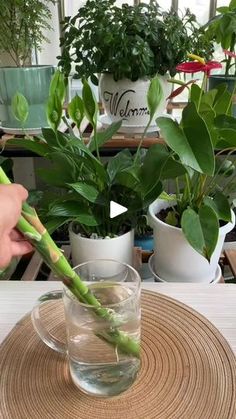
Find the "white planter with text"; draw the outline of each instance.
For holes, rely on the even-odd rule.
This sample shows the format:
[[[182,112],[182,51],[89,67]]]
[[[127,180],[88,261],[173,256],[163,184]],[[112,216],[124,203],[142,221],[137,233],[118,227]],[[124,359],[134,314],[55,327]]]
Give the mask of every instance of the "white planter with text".
[[[113,74],[105,73],[101,75],[99,82],[100,95],[105,112],[112,122],[118,121],[122,119],[125,126],[128,127],[130,126],[145,127],[149,120],[149,112],[147,104],[147,94],[150,82],[150,79],[141,79],[134,82],[128,79],[123,79],[116,81],[113,78]],[[162,115],[165,110],[167,103],[166,99],[169,95],[171,90],[171,84],[167,82],[167,76],[158,76],[163,90],[162,100],[161,100],[154,118],[153,119],[153,126],[155,126],[155,120],[158,116]]]

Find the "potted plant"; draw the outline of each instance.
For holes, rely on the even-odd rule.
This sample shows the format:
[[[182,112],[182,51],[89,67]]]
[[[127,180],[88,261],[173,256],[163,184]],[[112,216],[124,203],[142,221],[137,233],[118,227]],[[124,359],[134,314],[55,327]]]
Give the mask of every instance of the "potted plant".
[[[28,118],[24,128],[32,130],[39,129],[43,126],[48,126],[45,111],[45,104],[47,100],[51,77],[54,71],[53,66],[31,66],[31,60],[32,52],[36,49],[40,49],[41,43],[46,40],[44,34],[44,30],[50,28],[49,21],[51,17],[51,13],[49,7],[50,4],[55,4],[55,0],[47,0],[45,1],[35,0],[27,2],[24,0],[1,2],[0,15],[1,20],[0,35],[0,51],[9,54],[14,65],[10,67],[0,67],[0,120],[5,131],[11,133],[12,129],[17,130],[22,129],[21,122],[15,119],[11,109],[11,103],[13,97],[17,91],[24,95],[27,99],[30,105]]]
[[[184,173],[176,177],[174,195],[162,194],[162,200],[157,200],[149,206],[149,217],[150,223],[154,230],[154,268],[157,275],[164,280],[170,281],[201,282],[210,282],[215,279],[218,262],[226,233],[234,227],[235,219],[234,213],[231,209],[232,201],[232,192],[235,192],[235,167],[229,156],[236,150],[236,120],[231,116],[232,110],[232,98],[225,85],[218,86],[214,89],[207,92],[193,83],[190,90],[189,102],[183,111],[181,123],[162,117],[156,119],[168,147],[164,150],[159,144],[159,149],[169,157],[169,164],[176,161],[182,168]],[[217,63],[205,63],[203,59],[199,58],[198,62],[179,65],[177,69],[181,71],[187,71],[191,68],[192,72],[200,70],[204,71],[203,87],[205,86],[207,75],[211,68],[217,67]],[[156,151],[156,166],[162,166],[165,172],[165,164],[161,160],[161,154]]]
[[[145,209],[159,194],[161,190],[161,183],[154,178],[150,180],[145,174],[148,163],[145,156],[141,151],[141,142],[138,150],[134,155],[127,149],[121,151],[105,163],[100,159],[99,147],[114,134],[121,125],[121,121],[113,123],[109,128],[102,132],[97,132],[97,123],[98,105],[87,82],[83,84],[82,98],[75,96],[68,106],[68,113],[79,129],[84,116],[88,118],[93,128],[93,135],[87,144],[82,137],[77,139],[69,127],[69,134],[58,131],[62,113],[62,106],[65,88],[64,77],[57,71],[52,81],[47,111],[48,118],[51,128],[42,128],[42,137],[29,139],[22,139],[21,145],[48,159],[51,163],[50,170],[43,169],[38,172],[47,185],[56,188],[50,197],[47,211],[45,211],[48,230],[51,232],[56,228],[70,221],[70,237],[74,265],[88,260],[109,258],[132,264],[134,234],[133,229],[136,224],[136,219],[141,210]],[[159,102],[159,81],[155,77],[151,82],[148,94],[148,103],[150,111],[150,120],[152,119]],[[24,98],[18,94],[13,102],[19,105],[13,109],[17,117],[23,121],[25,117],[21,104],[26,103]],[[127,211],[116,217],[110,217],[110,209],[111,201],[127,207]],[[28,114],[26,105],[25,114]]]
[[[144,250],[151,252],[153,249],[153,232],[152,228],[148,225],[146,212],[145,214],[144,212],[139,215],[137,219],[137,223],[135,229],[135,243],[134,241],[135,246],[140,247]]]
[[[202,35],[195,18],[188,9],[182,17],[172,10],[168,12],[163,11],[155,1],[133,5],[122,4],[121,8],[115,5],[115,0],[88,0],[84,6],[80,8],[76,16],[65,18],[64,35],[61,41],[62,54],[59,58],[59,65],[66,74],[70,73],[72,64],[75,64],[75,78],[91,77],[94,82],[95,74],[100,75],[99,82],[101,99],[106,113],[105,120],[114,121],[123,120],[123,129],[129,129],[134,128],[142,132],[149,121],[149,112],[146,99],[150,78],[159,75],[161,99],[155,115],[163,114],[166,104],[166,99],[169,95],[171,87],[167,82],[168,77],[176,73],[176,65],[185,59],[187,51],[191,50],[200,53],[209,54],[212,47]],[[154,123],[151,129],[157,130]]]
[[[236,68],[235,64],[236,52],[235,48],[236,46],[236,0],[231,0],[228,6],[223,6],[216,9],[218,13],[215,17],[210,20],[204,27],[205,33],[206,38],[210,41],[214,41],[216,44],[220,45],[225,54],[225,58],[222,62],[224,63],[224,74],[214,74],[210,75],[209,80],[209,88],[212,89],[219,84],[223,83],[227,83],[228,88],[231,93],[235,89],[236,74]]]

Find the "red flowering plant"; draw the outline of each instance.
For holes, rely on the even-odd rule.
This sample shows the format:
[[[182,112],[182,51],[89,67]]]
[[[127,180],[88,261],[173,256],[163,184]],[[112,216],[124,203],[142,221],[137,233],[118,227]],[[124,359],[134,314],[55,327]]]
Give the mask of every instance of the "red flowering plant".
[[[163,161],[163,153],[169,156],[168,169],[170,174],[172,166],[178,164],[179,173],[175,180],[175,195],[162,194],[162,197],[170,202],[170,207],[165,221],[177,227],[181,227],[186,238],[192,247],[209,260],[217,244],[220,224],[231,222],[231,193],[235,191],[235,184],[234,180],[236,173],[234,165],[229,156],[236,150],[236,120],[232,116],[232,95],[227,90],[226,85],[221,85],[212,90],[205,91],[206,82],[211,69],[221,67],[220,63],[210,61],[206,62],[200,57],[189,55],[196,61],[183,63],[177,66],[177,70],[189,73],[201,71],[205,72],[201,88],[192,79],[190,88],[186,82],[185,86],[189,89],[189,97],[187,106],[183,110],[181,123],[166,117],[157,117],[157,123],[166,142],[166,147],[158,146],[151,150],[152,159],[155,151],[155,163],[161,165]],[[166,173],[166,163],[162,164],[162,173]]]

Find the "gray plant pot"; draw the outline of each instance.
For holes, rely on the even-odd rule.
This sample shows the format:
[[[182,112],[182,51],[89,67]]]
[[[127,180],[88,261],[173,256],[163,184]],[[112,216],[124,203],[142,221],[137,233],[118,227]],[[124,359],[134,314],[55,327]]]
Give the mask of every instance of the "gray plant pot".
[[[21,68],[15,67],[4,67],[0,68],[0,120],[2,124],[2,127],[6,128],[21,128],[21,123],[14,118],[11,107],[12,99],[16,92],[19,92],[25,96],[30,106],[29,109],[29,115],[24,127],[27,129],[35,129],[48,126],[46,115],[46,103],[48,98],[50,82],[53,74],[55,70],[53,66],[34,66],[30,67],[25,67]]]

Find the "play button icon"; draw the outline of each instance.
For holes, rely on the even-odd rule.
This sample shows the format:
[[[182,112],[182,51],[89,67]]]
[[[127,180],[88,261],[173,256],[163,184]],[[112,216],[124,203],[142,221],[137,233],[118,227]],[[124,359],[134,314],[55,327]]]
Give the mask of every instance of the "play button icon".
[[[122,214],[123,213],[125,213],[128,209],[125,207],[113,201],[110,201],[110,218],[114,218]]]

